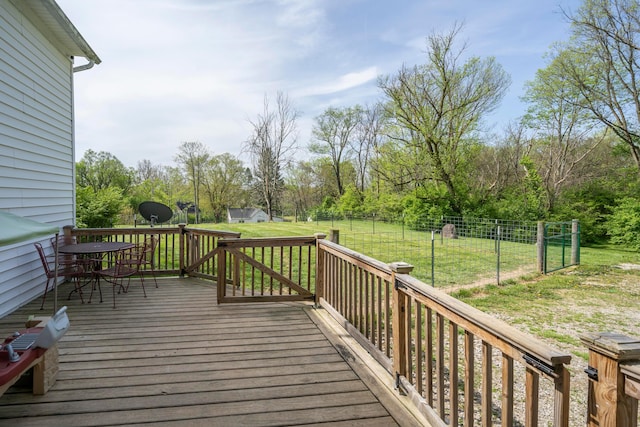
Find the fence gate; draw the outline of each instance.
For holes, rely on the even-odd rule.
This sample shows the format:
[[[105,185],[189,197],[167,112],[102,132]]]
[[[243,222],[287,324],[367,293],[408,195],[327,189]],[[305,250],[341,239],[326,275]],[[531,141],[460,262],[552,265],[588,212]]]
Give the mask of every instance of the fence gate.
[[[548,273],[574,265],[580,264],[580,226],[578,221],[572,221],[570,222],[563,222],[545,223],[544,230],[544,273]]]
[[[252,302],[313,300],[315,296],[315,258],[316,236],[303,237],[234,239],[220,239],[216,249],[218,260],[218,302]]]

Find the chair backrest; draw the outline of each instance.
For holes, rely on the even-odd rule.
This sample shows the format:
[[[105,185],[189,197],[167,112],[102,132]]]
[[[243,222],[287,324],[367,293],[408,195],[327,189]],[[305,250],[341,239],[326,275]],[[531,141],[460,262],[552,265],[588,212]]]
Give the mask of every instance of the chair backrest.
[[[145,257],[145,252],[146,246],[144,244],[121,250],[116,253],[115,268],[115,276],[127,276],[137,274]]]
[[[37,241],[34,245],[38,253],[44,269],[47,276],[49,276],[52,274],[49,263],[45,254],[42,245],[39,243]]]
[[[69,244],[73,244],[77,243],[76,236],[57,235],[57,239],[55,236],[51,238],[50,239],[51,246],[55,249],[55,248],[58,243],[61,247],[62,246]]]
[[[154,254],[156,249],[159,242],[155,236],[150,236],[145,239],[144,246],[144,258],[140,262],[149,264],[153,266]]]
[[[158,244],[158,239],[154,236],[149,236],[145,241],[145,252],[146,252],[152,256],[156,249]]]

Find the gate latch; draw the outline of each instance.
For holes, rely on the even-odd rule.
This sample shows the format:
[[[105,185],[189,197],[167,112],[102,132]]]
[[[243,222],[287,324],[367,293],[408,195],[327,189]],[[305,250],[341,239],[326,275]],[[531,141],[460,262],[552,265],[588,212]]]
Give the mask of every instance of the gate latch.
[[[590,366],[588,366],[588,368],[584,370],[584,371],[590,379],[594,381],[598,381],[598,371],[597,369]]]

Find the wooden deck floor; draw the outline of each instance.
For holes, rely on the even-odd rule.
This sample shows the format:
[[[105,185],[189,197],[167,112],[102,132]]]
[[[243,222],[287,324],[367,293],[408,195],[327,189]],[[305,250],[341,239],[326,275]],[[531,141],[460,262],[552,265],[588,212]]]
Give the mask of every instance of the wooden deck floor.
[[[190,279],[161,279],[158,289],[147,283],[148,298],[143,299],[141,288],[134,283],[128,294],[117,295],[117,309],[113,310],[110,289],[105,293],[104,303],[80,304],[77,295],[67,302],[64,284],[60,289],[59,306],[67,305],[71,328],[59,343],[60,369],[55,386],[45,396],[34,396],[20,382],[0,398],[0,426],[111,426],[116,425],[261,426],[284,425],[412,426],[425,424],[388,390],[388,386],[376,381],[371,362],[352,351],[342,340],[344,334],[310,306],[296,303],[242,304],[217,305],[215,288],[207,282]],[[39,300],[0,320],[0,332],[6,336],[22,327],[29,314],[50,315],[53,304],[51,299],[43,311],[39,310]]]

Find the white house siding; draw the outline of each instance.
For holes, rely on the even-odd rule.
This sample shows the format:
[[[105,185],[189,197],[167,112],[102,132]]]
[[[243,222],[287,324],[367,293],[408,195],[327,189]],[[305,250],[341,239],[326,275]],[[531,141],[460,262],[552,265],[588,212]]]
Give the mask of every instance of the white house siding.
[[[17,215],[60,226],[74,223],[74,182],[73,171],[74,159],[72,139],[72,60],[59,52],[47,39],[12,3],[2,0],[0,4],[0,209]],[[42,293],[44,286],[44,275],[32,241],[0,247],[0,318]]]

